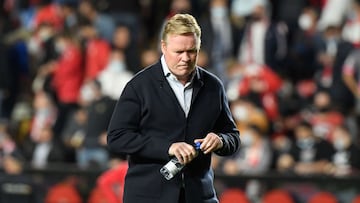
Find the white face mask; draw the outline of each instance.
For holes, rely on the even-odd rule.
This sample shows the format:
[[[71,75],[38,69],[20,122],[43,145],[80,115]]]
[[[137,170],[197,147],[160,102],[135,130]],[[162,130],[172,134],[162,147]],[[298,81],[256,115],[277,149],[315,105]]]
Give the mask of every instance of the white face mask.
[[[80,95],[82,100],[86,102],[92,102],[95,98],[95,93],[91,86],[92,85],[87,84],[85,85],[81,88],[81,90]]]
[[[303,14],[299,17],[298,22],[299,25],[302,30],[308,30],[313,24],[311,17],[307,14]]]
[[[222,7],[213,7],[213,9],[212,7],[210,11],[211,15],[212,16],[218,18],[226,16],[227,12],[226,8]]]
[[[47,29],[43,29],[39,31],[39,36],[43,42],[44,41],[45,41],[49,39],[52,35],[51,30]]]
[[[238,121],[245,121],[247,120],[249,116],[248,115],[248,109],[247,111],[246,107],[242,106],[239,105],[239,106],[234,107],[233,112],[234,119]]]
[[[241,133],[240,139],[241,137],[241,142],[243,145],[244,146],[251,146],[253,144],[254,140],[254,139],[250,132],[244,131],[246,132]]]
[[[55,47],[56,52],[60,54],[64,52],[66,48],[66,46],[64,42],[56,42]]]
[[[345,145],[347,145],[344,139],[335,139],[333,144],[335,149],[339,151],[346,149],[347,146]]]
[[[300,139],[296,141],[297,146],[301,149],[307,149],[312,148],[315,143],[315,140],[312,138],[302,138],[304,139]]]
[[[120,72],[125,70],[126,68],[125,63],[123,61],[114,59],[115,60],[111,60],[108,66],[108,69],[112,72]]]

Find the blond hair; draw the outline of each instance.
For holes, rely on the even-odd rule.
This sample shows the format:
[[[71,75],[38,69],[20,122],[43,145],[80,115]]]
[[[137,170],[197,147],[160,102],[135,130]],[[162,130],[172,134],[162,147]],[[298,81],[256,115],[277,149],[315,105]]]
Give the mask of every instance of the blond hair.
[[[166,42],[167,36],[173,34],[178,35],[182,35],[194,33],[197,39],[198,44],[198,48],[200,48],[201,40],[201,29],[196,20],[192,15],[188,14],[176,14],[167,21],[164,26],[162,34],[162,41]]]

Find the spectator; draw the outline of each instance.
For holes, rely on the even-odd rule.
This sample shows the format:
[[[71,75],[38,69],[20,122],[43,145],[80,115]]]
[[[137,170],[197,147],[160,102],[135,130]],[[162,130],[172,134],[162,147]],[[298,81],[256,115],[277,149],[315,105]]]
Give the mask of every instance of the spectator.
[[[26,43],[27,37],[27,33],[23,30],[19,29],[17,30],[9,31],[7,35],[3,35],[1,40],[2,50],[5,55],[2,57],[6,57],[3,62],[4,67],[1,67],[2,71],[4,71],[5,75],[1,77],[6,77],[2,83],[4,82],[5,88],[3,94],[4,99],[2,104],[3,106],[3,113],[5,118],[10,118],[11,114],[14,109],[16,104],[23,96],[28,95],[29,91],[29,83],[31,79],[30,65],[30,61],[28,60],[29,54]]]
[[[360,49],[355,49],[348,55],[343,65],[342,75],[343,77],[344,82],[348,89],[350,90],[354,97],[356,102],[356,114],[359,115],[360,109],[360,91],[359,82],[357,76],[359,72],[360,68],[360,62],[359,57],[360,53]]]
[[[36,142],[37,142],[44,127],[49,126],[53,126],[56,121],[57,117],[57,109],[55,104],[52,100],[49,95],[42,91],[40,91],[35,93],[35,95],[33,103],[34,114],[32,119],[30,135],[31,141]]]
[[[99,176],[97,180],[97,186],[99,190],[101,190],[104,195],[105,199],[107,199],[109,203],[122,203],[123,201],[123,196],[125,180],[125,176],[128,168],[128,163],[125,156],[120,156],[122,157],[114,157],[109,160],[109,162],[110,168]]]
[[[354,0],[352,3],[351,7],[351,11],[350,11],[347,19],[343,27],[342,31],[342,35],[343,39],[351,43],[355,46],[358,47],[360,44],[360,20],[359,22],[360,16],[360,1],[358,0]]]
[[[351,12],[352,2],[351,0],[341,0],[343,1],[335,0],[327,0],[321,11],[321,13],[319,21],[319,29],[322,30],[329,26],[341,26],[346,18],[349,12]]]
[[[139,38],[141,37],[141,33],[143,24],[141,20],[145,20],[141,18],[145,11],[143,10],[146,3],[139,0],[134,0],[132,1],[108,1],[108,5],[105,9],[106,12],[109,13],[114,20],[117,25],[124,25],[129,28],[131,35],[134,40],[134,48],[138,46]]]
[[[250,175],[262,174],[268,172],[270,168],[272,159],[272,150],[269,141],[264,134],[257,126],[253,125],[249,125],[242,131],[240,131],[241,135],[242,145],[243,146],[238,153],[234,157],[230,158],[225,158],[224,160],[222,172],[227,175],[252,174]],[[263,186],[259,181],[255,180],[250,180],[246,182],[245,188],[247,196],[251,201],[256,202],[259,200],[259,195]]]
[[[264,132],[269,132],[269,122],[264,111],[260,108],[250,101],[245,99],[246,98],[242,98],[232,102],[230,106],[231,108],[232,113],[238,129],[241,131],[246,129],[248,125],[253,125],[258,127],[261,132],[266,133]]]
[[[246,97],[250,99],[253,103],[262,108],[265,112],[269,120],[274,121],[279,117],[278,104],[276,95],[278,91],[279,91],[283,81],[273,70],[266,66],[261,66],[254,64],[243,67],[243,77],[239,84],[238,89],[240,97]]]
[[[55,49],[55,41],[56,29],[52,24],[48,23],[43,23],[38,26],[38,27],[33,33],[28,41],[27,46],[30,55],[32,60],[33,60],[37,70],[43,65],[44,65],[54,60],[58,57],[58,54]]]
[[[140,52],[138,47],[134,47],[134,40],[135,40],[131,34],[130,30],[125,26],[121,25],[118,25],[115,30],[113,37],[112,43],[112,47],[113,51],[117,51],[122,53],[121,54],[125,56],[123,57],[126,64],[126,70],[130,71],[133,73],[135,73],[139,71],[138,65],[140,65],[140,59],[139,52]]]
[[[39,136],[37,140],[31,144],[29,144],[29,151],[25,154],[30,154],[31,165],[36,168],[45,168],[46,166],[50,166],[55,163],[55,164],[62,163],[64,160],[64,154],[62,149],[62,145],[57,143],[54,137],[54,133],[51,127],[49,126],[44,126],[39,133]]]
[[[309,6],[309,1],[307,0],[297,0],[289,2],[290,1],[284,0],[269,0],[272,4],[272,19],[276,22],[283,22],[287,25],[288,29],[288,33],[287,37],[290,48],[292,46],[291,42],[293,41],[293,37],[297,32],[299,27],[298,22],[299,17],[306,6]]]
[[[48,67],[46,71],[47,73],[52,75],[51,85],[54,90],[57,101],[58,111],[59,112],[54,128],[55,132],[61,134],[63,127],[68,115],[75,109],[78,104],[79,94],[80,88],[82,84],[83,79],[82,64],[82,56],[80,48],[76,42],[71,34],[66,33],[62,33],[56,38],[56,42],[55,46],[60,55],[59,59],[57,60]]]
[[[281,171],[286,171],[287,167],[286,164],[288,161],[288,159],[286,158],[280,161],[282,161],[283,162],[278,161],[280,157],[286,154],[289,154],[291,149],[293,146],[292,140],[287,136],[283,134],[279,134],[274,136],[273,137],[271,140],[271,145],[273,153],[271,164],[271,170],[276,171],[276,170]],[[285,169],[283,168],[284,166],[285,168]]]
[[[269,5],[265,2],[257,2],[256,6],[253,8],[249,22],[247,24],[242,31],[236,35],[240,36],[239,41],[240,43],[235,45],[238,50],[236,54],[238,61],[243,65],[250,65],[254,64],[260,66],[267,66],[277,73],[282,73],[283,69],[282,64],[286,56],[287,46],[286,34],[287,34],[285,25],[280,23],[271,22]]]
[[[249,17],[251,14],[256,5],[260,3],[264,3],[269,2],[266,0],[234,0],[229,2],[231,3],[230,6],[231,15],[237,22],[241,21],[240,22],[244,23],[247,17]]]
[[[52,25],[57,31],[61,31],[63,29],[64,23],[64,19],[61,12],[61,9],[59,9],[59,5],[57,3],[50,1],[46,0],[39,4],[39,7],[33,18],[32,27],[32,29],[37,29],[39,25],[43,24],[44,23],[48,23]]]
[[[345,70],[344,64],[347,58],[355,47],[352,44],[340,38],[337,44],[336,53],[333,64],[332,83],[329,90],[331,96],[331,100],[335,106],[339,108],[341,112],[347,115],[352,114],[355,101],[354,96],[351,91],[346,84],[344,79],[345,75],[350,74],[352,71],[345,73],[349,70]]]
[[[204,36],[202,40],[203,45],[202,48],[209,56],[209,62],[212,66],[208,69],[215,74],[220,77],[224,83],[227,83],[226,66],[225,62],[233,55],[233,35],[232,37],[233,30],[228,9],[228,0],[213,0],[209,2],[210,6],[208,15],[204,17],[201,23],[204,31],[204,32],[208,34]]]
[[[68,118],[61,136],[64,147],[65,160],[66,162],[75,163],[76,161],[76,150],[82,146],[84,140],[85,134],[85,129],[87,121],[87,111],[85,107],[80,107],[74,111]]]
[[[334,129],[332,143],[335,149],[335,153],[333,155],[332,160],[327,169],[326,172],[332,175],[337,176],[346,176],[354,174],[358,174],[360,167],[360,160],[357,154],[359,153],[359,149],[357,145],[355,145],[349,131],[343,126],[339,126]]]
[[[335,152],[330,163],[327,168],[326,171],[327,174],[332,175],[336,177],[352,176],[356,176],[359,174],[360,164],[360,158],[356,155],[360,153],[359,148],[354,142],[351,135],[349,130],[344,126],[338,126],[333,133],[333,137],[332,144],[335,148]],[[357,192],[353,187],[347,186],[348,187],[339,188],[334,192],[340,202],[351,202],[357,194]]]
[[[325,91],[319,91],[315,93],[312,105],[308,111],[304,109],[304,116],[307,121],[312,124],[313,131],[315,136],[326,140],[330,142],[332,139],[332,131],[339,126],[344,124],[345,120],[344,116],[338,111],[333,107],[329,93]]]
[[[338,51],[340,52],[343,50],[339,50],[339,46],[341,42],[341,28],[336,26],[328,26],[330,27],[326,27],[323,33],[323,38],[319,52],[317,57],[318,62],[320,63],[321,69],[317,70],[316,76],[315,78],[319,86],[323,88],[329,89],[331,92],[330,88],[333,84],[334,72],[334,67],[337,55],[338,55]]]
[[[64,30],[71,32],[72,31],[76,30],[77,27],[79,22],[77,12],[78,0],[57,0],[58,4],[59,4],[59,8],[64,20]]]
[[[8,122],[2,120],[0,123],[0,167],[3,160],[2,160],[5,156],[13,154],[18,152],[18,148],[14,140],[13,140],[9,131],[9,126]]]
[[[98,76],[101,71],[105,69],[110,57],[110,44],[105,40],[100,37],[96,28],[88,20],[84,20],[81,25],[79,30],[81,38],[83,39],[85,56],[84,57],[85,66],[84,81],[86,82],[94,79]]]
[[[313,133],[312,127],[309,123],[305,122],[301,122],[296,126],[294,130],[295,140],[295,146],[291,149],[290,154],[285,154],[279,157],[279,163],[284,164],[280,167],[284,170],[290,170],[295,173],[300,175],[319,174],[324,174],[327,164],[331,162],[331,159],[334,153],[334,150],[332,146],[328,141],[316,138]]]
[[[113,51],[109,63],[104,70],[100,72],[99,76],[97,77],[100,83],[101,83],[102,91],[104,95],[109,97],[114,100],[118,99],[127,82],[132,78],[133,74],[129,71],[127,70],[126,61],[125,61],[123,53],[120,51]]]
[[[100,38],[105,39],[109,44],[112,40],[113,35],[115,28],[115,23],[113,19],[109,16],[105,14],[100,12],[97,10],[98,8],[95,0],[81,0],[79,4],[78,10],[81,16],[90,21],[91,23],[95,28]]]
[[[319,69],[320,65],[317,60],[317,56],[319,51],[320,45],[320,41],[322,40],[322,36],[317,30],[318,13],[314,8],[310,7],[305,7],[302,12],[298,19],[299,27],[294,34],[292,43],[290,42],[292,46],[289,49],[289,56],[288,58],[290,63],[289,68],[288,74],[292,81],[297,82],[301,80],[308,79],[313,79],[315,72]]]
[[[269,170],[272,154],[270,146],[269,140],[266,139],[265,135],[261,132],[259,128],[254,125],[249,125],[247,128],[240,132],[243,146],[235,157],[229,158],[225,158],[222,169],[223,173],[228,175],[249,174],[259,174],[267,172]]]
[[[94,165],[96,167],[105,168],[109,159],[109,155],[106,146],[106,139],[107,135],[106,131],[116,102],[108,97],[103,95],[101,91],[101,84],[96,80],[92,80],[94,81],[90,81],[84,85],[83,94],[82,94],[86,102],[87,106],[88,117],[85,129],[85,135],[83,143],[77,151],[77,160],[78,166],[82,168],[86,168],[90,167]]]

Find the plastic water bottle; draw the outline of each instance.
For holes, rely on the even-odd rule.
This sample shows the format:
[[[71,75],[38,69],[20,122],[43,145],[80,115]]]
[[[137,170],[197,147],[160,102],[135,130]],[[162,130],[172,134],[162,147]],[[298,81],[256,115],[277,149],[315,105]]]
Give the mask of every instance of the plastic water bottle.
[[[168,180],[172,179],[175,175],[181,171],[185,165],[180,163],[179,160],[175,157],[174,156],[171,160],[160,169],[160,173]],[[195,148],[197,152],[196,155],[197,156],[200,149],[201,142],[197,142],[195,145]]]

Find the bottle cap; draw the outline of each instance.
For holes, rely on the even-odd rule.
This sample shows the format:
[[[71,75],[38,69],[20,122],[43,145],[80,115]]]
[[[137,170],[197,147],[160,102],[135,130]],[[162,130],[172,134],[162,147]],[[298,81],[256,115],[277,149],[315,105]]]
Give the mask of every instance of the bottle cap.
[[[198,150],[200,149],[201,143],[200,142],[196,142],[195,145],[195,149]]]

